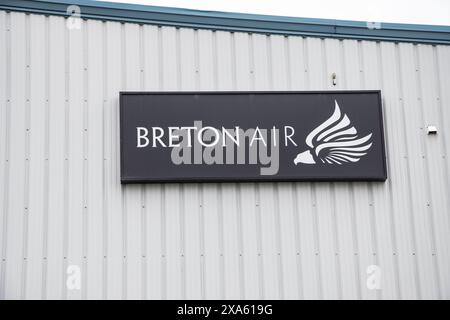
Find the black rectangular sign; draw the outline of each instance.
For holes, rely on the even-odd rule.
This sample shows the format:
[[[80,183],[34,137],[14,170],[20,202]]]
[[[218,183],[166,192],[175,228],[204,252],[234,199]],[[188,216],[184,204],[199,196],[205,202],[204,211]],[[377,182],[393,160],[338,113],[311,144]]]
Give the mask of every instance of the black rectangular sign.
[[[352,180],[386,181],[386,171],[380,91],[271,92],[239,92],[120,92],[121,183],[131,183],[183,181],[346,181]]]

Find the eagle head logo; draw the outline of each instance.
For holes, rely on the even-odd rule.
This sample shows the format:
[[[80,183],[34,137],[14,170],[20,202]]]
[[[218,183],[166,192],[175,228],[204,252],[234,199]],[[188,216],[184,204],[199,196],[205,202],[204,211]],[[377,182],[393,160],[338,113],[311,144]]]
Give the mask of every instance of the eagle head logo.
[[[344,163],[350,163],[359,161],[361,157],[367,154],[367,152],[372,145],[371,139],[372,133],[362,137],[358,137],[357,130],[351,124],[349,119],[346,114],[342,114],[336,99],[335,101],[335,110],[331,117],[314,129],[306,138],[306,143],[309,149],[298,154],[294,160],[295,166],[299,163],[308,164],[315,164],[319,162],[326,164],[336,164],[340,165]]]

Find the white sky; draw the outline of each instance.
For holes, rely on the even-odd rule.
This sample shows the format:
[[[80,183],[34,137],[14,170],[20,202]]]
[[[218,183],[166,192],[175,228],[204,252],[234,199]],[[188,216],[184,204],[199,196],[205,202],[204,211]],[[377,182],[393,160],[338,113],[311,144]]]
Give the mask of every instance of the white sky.
[[[207,10],[287,16],[364,21],[379,22],[388,22],[443,25],[450,25],[450,0],[332,0],[217,0],[107,0],[111,2],[132,3],[150,5]]]

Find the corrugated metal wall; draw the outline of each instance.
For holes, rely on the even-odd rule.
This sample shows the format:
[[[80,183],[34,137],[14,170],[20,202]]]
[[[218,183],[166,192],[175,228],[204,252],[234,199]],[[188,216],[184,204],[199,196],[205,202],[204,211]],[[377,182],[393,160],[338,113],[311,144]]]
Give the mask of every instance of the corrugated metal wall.
[[[69,30],[63,17],[0,12],[0,255],[0,298],[199,298],[342,299],[450,298],[450,160],[450,50],[450,46],[275,36],[188,29],[88,20],[83,22],[80,30]],[[254,183],[131,185],[122,186],[119,181],[119,155],[118,94],[120,90],[320,90],[325,89],[382,89],[389,177],[386,183]],[[81,269],[81,290],[73,290],[66,286],[67,268],[73,264]],[[370,264],[381,267],[381,290],[369,290],[366,283]],[[439,131],[436,136],[426,136],[426,124],[436,124]],[[331,84],[332,72],[337,73],[337,86]]]

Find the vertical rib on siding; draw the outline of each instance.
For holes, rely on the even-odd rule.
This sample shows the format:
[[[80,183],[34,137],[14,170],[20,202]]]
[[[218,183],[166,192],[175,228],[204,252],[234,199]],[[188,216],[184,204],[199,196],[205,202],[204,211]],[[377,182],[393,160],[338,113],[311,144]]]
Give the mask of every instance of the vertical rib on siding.
[[[72,299],[113,298],[138,299],[191,298],[195,299],[262,298],[283,299],[322,298],[341,299],[450,298],[450,202],[447,195],[450,187],[450,165],[447,154],[450,147],[450,94],[444,85],[450,81],[450,48],[446,46],[419,45],[240,33],[84,20],[79,30],[67,30],[65,18],[0,12],[0,79],[0,184],[0,247],[1,251],[0,298],[65,298]],[[237,183],[120,185],[118,91],[126,90],[324,90],[329,89],[382,89],[389,177],[385,183]],[[71,265],[79,266],[82,272],[81,291],[66,288],[66,268]],[[381,290],[368,290],[366,283],[370,264],[381,267]],[[438,125],[437,136],[425,135],[428,123]],[[337,85],[330,83],[333,71],[337,76]]]

